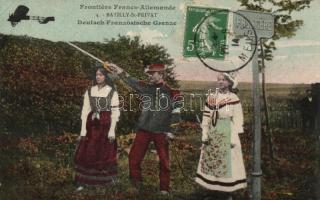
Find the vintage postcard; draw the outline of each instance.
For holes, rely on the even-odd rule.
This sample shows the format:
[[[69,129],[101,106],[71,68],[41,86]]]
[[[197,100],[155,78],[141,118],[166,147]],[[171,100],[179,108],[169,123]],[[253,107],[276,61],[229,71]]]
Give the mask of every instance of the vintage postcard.
[[[319,0],[161,0],[58,0],[54,1],[44,0],[0,0],[0,199],[152,199],[218,199],[313,200],[320,199],[319,145],[320,141],[320,73],[318,69],[320,58],[320,33],[316,13],[320,8]]]

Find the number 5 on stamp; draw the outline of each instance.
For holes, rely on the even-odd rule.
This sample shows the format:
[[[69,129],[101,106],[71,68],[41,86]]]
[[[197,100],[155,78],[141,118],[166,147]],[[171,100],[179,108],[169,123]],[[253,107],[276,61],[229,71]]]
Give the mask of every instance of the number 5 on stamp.
[[[186,57],[198,57],[199,55],[203,57],[215,59],[224,59],[225,52],[226,31],[228,23],[228,12],[221,12],[216,15],[212,15],[213,12],[220,10],[221,9],[190,6],[188,6],[187,9],[185,31],[184,42],[183,55]]]

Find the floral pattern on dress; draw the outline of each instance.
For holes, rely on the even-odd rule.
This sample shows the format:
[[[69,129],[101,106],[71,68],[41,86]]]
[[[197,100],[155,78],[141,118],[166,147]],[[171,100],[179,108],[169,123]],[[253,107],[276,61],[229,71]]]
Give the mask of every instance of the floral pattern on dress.
[[[230,144],[231,124],[230,119],[218,119],[216,126],[210,129],[208,134],[209,142],[203,147],[201,161],[200,161],[202,173],[220,178],[225,177],[231,177],[231,153]]]

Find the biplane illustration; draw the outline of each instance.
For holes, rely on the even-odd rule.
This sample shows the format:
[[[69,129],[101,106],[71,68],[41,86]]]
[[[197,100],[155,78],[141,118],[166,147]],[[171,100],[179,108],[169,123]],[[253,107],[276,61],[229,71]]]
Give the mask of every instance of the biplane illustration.
[[[29,12],[29,8],[23,5],[19,5],[15,10],[14,13],[9,15],[8,21],[10,21],[12,26],[13,27],[14,27],[22,20],[36,20],[41,24],[46,24],[51,21],[54,21],[55,19],[55,18],[51,16],[52,17],[48,17],[32,16],[28,16],[27,13]]]

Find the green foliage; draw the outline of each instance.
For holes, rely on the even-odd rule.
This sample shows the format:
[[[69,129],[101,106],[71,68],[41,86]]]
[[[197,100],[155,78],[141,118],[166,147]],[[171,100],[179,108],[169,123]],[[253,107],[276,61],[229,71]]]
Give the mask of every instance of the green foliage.
[[[74,130],[78,123],[74,119],[79,116],[82,95],[89,82],[86,78],[86,74],[82,72],[82,68],[86,63],[84,59],[69,54],[59,44],[27,37],[18,37],[8,36],[5,46],[1,50],[0,68],[1,84],[1,115],[3,126],[10,131],[28,133],[50,131]]]
[[[33,133],[53,132],[57,133],[65,131],[69,131],[78,132],[80,127],[80,115],[84,92],[91,85],[90,82],[94,77],[94,73],[97,63],[92,59],[63,42],[54,42],[23,36],[0,35],[0,103],[0,116],[2,120],[0,124],[0,129],[11,132],[28,134]],[[119,36],[117,39],[107,40],[103,43],[88,42],[84,43],[74,42],[77,45],[103,60],[116,63],[127,70],[131,75],[141,79],[145,79],[144,70],[145,65],[151,63],[161,63],[171,66],[173,62],[169,55],[164,47],[157,45],[143,45],[138,37],[132,39],[124,36]],[[134,127],[134,122],[137,118],[138,112],[122,112],[120,124],[119,122],[118,127],[119,133],[126,133],[131,131]],[[117,80],[118,92],[128,100],[131,90],[126,87]],[[178,86],[171,67],[166,72],[167,82],[173,86]],[[125,108],[128,108],[128,102],[123,102]],[[132,104],[138,106],[137,98]]]

